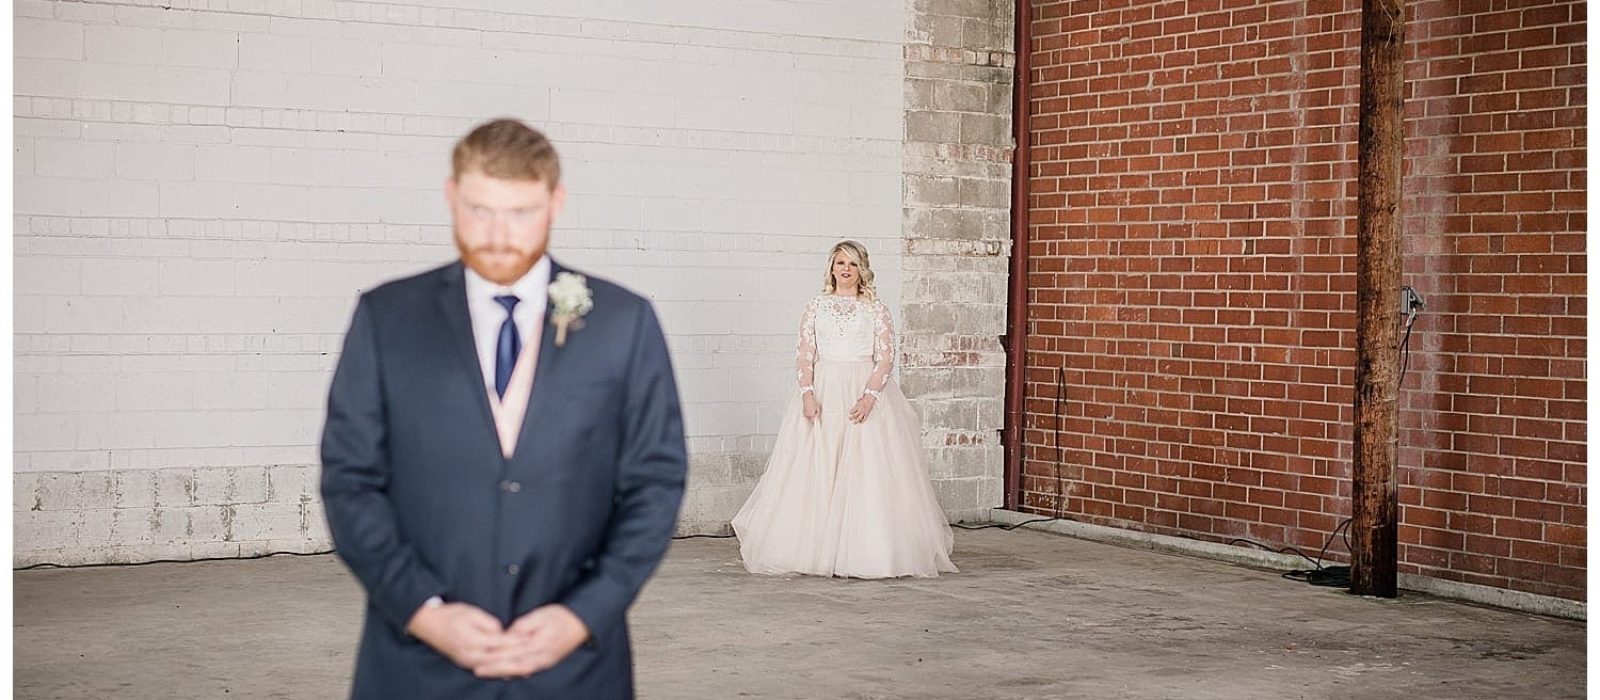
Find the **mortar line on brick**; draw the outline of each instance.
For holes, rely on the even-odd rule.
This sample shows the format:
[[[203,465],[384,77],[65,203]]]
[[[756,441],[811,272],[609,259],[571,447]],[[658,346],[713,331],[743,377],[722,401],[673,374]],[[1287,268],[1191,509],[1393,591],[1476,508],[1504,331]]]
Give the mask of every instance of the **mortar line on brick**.
[[[520,31],[506,28],[500,23],[486,22],[484,26],[457,24],[432,25],[373,19],[345,19],[306,14],[303,10],[297,15],[267,11],[197,9],[192,8],[171,8],[167,11],[200,15],[278,18],[346,24],[415,29],[443,29],[482,34],[499,34],[588,39],[599,41],[616,40],[612,38],[532,30]],[[472,9],[451,10],[492,18],[499,17],[570,20],[580,23],[589,22],[627,27],[647,27],[657,29],[697,31],[737,36],[794,38],[868,46],[897,47],[902,45],[900,41],[858,39],[794,33],[721,28],[639,21],[588,18],[580,16],[523,13]],[[670,47],[685,46],[712,48],[790,55],[837,57],[838,53],[821,51],[813,53],[790,49],[768,49],[752,45],[731,46],[688,44],[659,40],[629,38],[629,42],[644,44],[657,44]],[[150,0],[146,2],[122,2],[77,0],[77,4],[148,9],[163,7],[162,0]],[[341,5],[383,7],[417,8],[424,6],[354,0],[335,0],[328,5],[335,8]],[[418,43],[428,45],[460,46],[454,43],[435,44],[423,41]],[[159,29],[184,29],[163,26]],[[281,36],[298,36],[293,34],[277,34]],[[480,36],[479,47],[483,46]]]
[[[661,133],[703,138],[699,142],[680,146],[644,139],[604,139],[567,135],[558,136],[561,143],[627,146],[672,150],[704,150],[766,154],[775,152],[787,155],[861,154],[875,146],[884,147],[903,143],[898,139],[863,137],[827,137],[776,131],[745,131],[598,125],[590,123],[547,120],[537,123],[554,136],[563,130],[603,128],[618,132]],[[477,122],[476,118],[452,115],[396,112],[342,112],[266,106],[227,106],[188,104],[160,101],[89,98],[64,98],[76,103],[107,102],[198,109],[234,109],[299,112],[317,116],[345,116],[380,121],[382,117],[460,121],[460,128],[437,132],[387,131],[230,125],[224,121],[196,124],[167,121],[137,121],[130,115],[128,119],[96,119],[72,115],[19,115],[18,118],[84,124],[107,124],[161,126],[207,126],[263,132],[357,136],[399,137],[422,139],[456,139],[461,130]],[[782,149],[771,143],[746,147],[716,144],[717,137],[727,136],[797,141]],[[391,152],[395,149],[375,147],[365,148],[339,148],[343,150]],[[59,99],[50,97],[18,95],[36,99]],[[238,145],[234,144],[197,144],[212,146]],[[249,146],[255,148],[274,148],[269,146]],[[415,153],[431,152],[418,149]],[[116,143],[120,139],[105,139]]]

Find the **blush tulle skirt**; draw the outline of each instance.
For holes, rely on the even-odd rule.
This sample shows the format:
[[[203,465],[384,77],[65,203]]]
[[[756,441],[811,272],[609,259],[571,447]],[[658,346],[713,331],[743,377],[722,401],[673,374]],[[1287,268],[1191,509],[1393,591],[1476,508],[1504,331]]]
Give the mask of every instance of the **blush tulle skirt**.
[[[954,538],[931,484],[921,451],[918,415],[894,382],[888,382],[867,420],[857,425],[847,418],[874,368],[870,357],[857,360],[821,360],[814,365],[813,388],[822,409],[819,418],[807,420],[800,397],[794,397],[785,411],[771,458],[755,490],[732,521],[746,569],[757,574],[803,574],[860,578],[929,577],[957,570],[950,558]]]

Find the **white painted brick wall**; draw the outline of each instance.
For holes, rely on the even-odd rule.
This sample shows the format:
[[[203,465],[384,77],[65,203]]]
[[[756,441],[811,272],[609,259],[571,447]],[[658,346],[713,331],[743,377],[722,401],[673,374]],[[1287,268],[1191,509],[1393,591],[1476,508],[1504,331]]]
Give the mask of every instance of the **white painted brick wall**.
[[[554,251],[566,261],[625,283],[657,300],[679,370],[695,467],[683,528],[697,532],[721,528],[754,482],[787,396],[794,328],[832,241],[851,236],[870,245],[886,300],[899,303],[904,5],[898,0],[862,2],[763,0],[716,5],[632,2],[461,0],[447,8],[422,0],[374,3],[357,0],[141,0],[70,2],[14,2],[15,539],[17,564],[240,556],[283,547],[305,552],[327,544],[315,494],[315,451],[327,382],[356,294],[382,281],[425,269],[453,257],[441,189],[452,141],[485,117],[513,114],[546,129],[563,154],[572,206],[556,228]]]

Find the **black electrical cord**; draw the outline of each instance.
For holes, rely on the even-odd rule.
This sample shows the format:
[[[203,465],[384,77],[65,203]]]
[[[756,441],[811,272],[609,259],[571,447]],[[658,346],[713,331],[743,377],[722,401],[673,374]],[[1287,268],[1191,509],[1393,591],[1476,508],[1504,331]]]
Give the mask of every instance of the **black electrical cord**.
[[[968,525],[964,523],[957,523],[952,526],[958,529],[969,530],[998,529],[1006,531],[1011,531],[1019,528],[1025,525],[1065,520],[1066,518],[1049,517],[1028,520],[1012,524],[1007,524],[994,522],[978,525]]]
[[[1404,334],[1400,345],[1400,349],[1402,358],[1401,372],[1397,386],[1403,389],[1405,377],[1407,373],[1409,364],[1409,341],[1413,327],[1419,315],[1413,312],[1408,314],[1408,318],[1404,330]]]
[[[1278,548],[1248,539],[1240,538],[1231,539],[1226,543],[1230,545],[1241,543],[1278,553],[1293,554],[1311,563],[1314,568],[1287,571],[1282,574],[1283,578],[1301,581],[1317,586],[1334,587],[1348,587],[1350,582],[1350,567],[1341,565],[1327,566],[1323,561],[1334,539],[1346,531],[1354,519],[1348,518],[1343,521],[1330,533],[1316,558],[1312,558],[1297,548],[1290,546]],[[1347,535],[1344,540],[1348,552],[1349,543]]]
[[[1278,551],[1291,551],[1312,563],[1315,568],[1289,571],[1282,574],[1284,578],[1301,581],[1317,586],[1348,588],[1351,584],[1351,567],[1342,565],[1329,566],[1322,563],[1334,538],[1342,534],[1347,553],[1352,551],[1347,528],[1353,523],[1353,518],[1347,518],[1329,535],[1316,559],[1312,559],[1291,547]],[[1401,368],[1397,387],[1403,389],[1405,378],[1408,372],[1410,355],[1409,341],[1415,324],[1419,316],[1418,310],[1422,308],[1420,296],[1414,299],[1415,305],[1408,304],[1404,333],[1400,342]],[[1414,296],[1409,287],[1405,289],[1407,293]]]
[[[1351,584],[1351,567],[1343,565],[1325,566],[1321,568],[1286,572],[1281,575],[1286,579],[1302,581],[1311,585],[1322,587],[1349,588]]]

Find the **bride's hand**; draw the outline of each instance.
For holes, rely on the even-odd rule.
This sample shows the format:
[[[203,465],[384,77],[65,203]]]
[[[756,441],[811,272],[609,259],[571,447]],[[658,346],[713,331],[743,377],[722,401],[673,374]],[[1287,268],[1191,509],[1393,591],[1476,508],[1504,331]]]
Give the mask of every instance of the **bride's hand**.
[[[863,395],[854,405],[849,414],[849,419],[854,423],[860,424],[866,420],[872,411],[876,403],[876,399],[870,395]]]
[[[807,420],[815,420],[820,414],[821,408],[819,403],[812,392],[808,392],[803,395],[803,409],[804,415]]]

